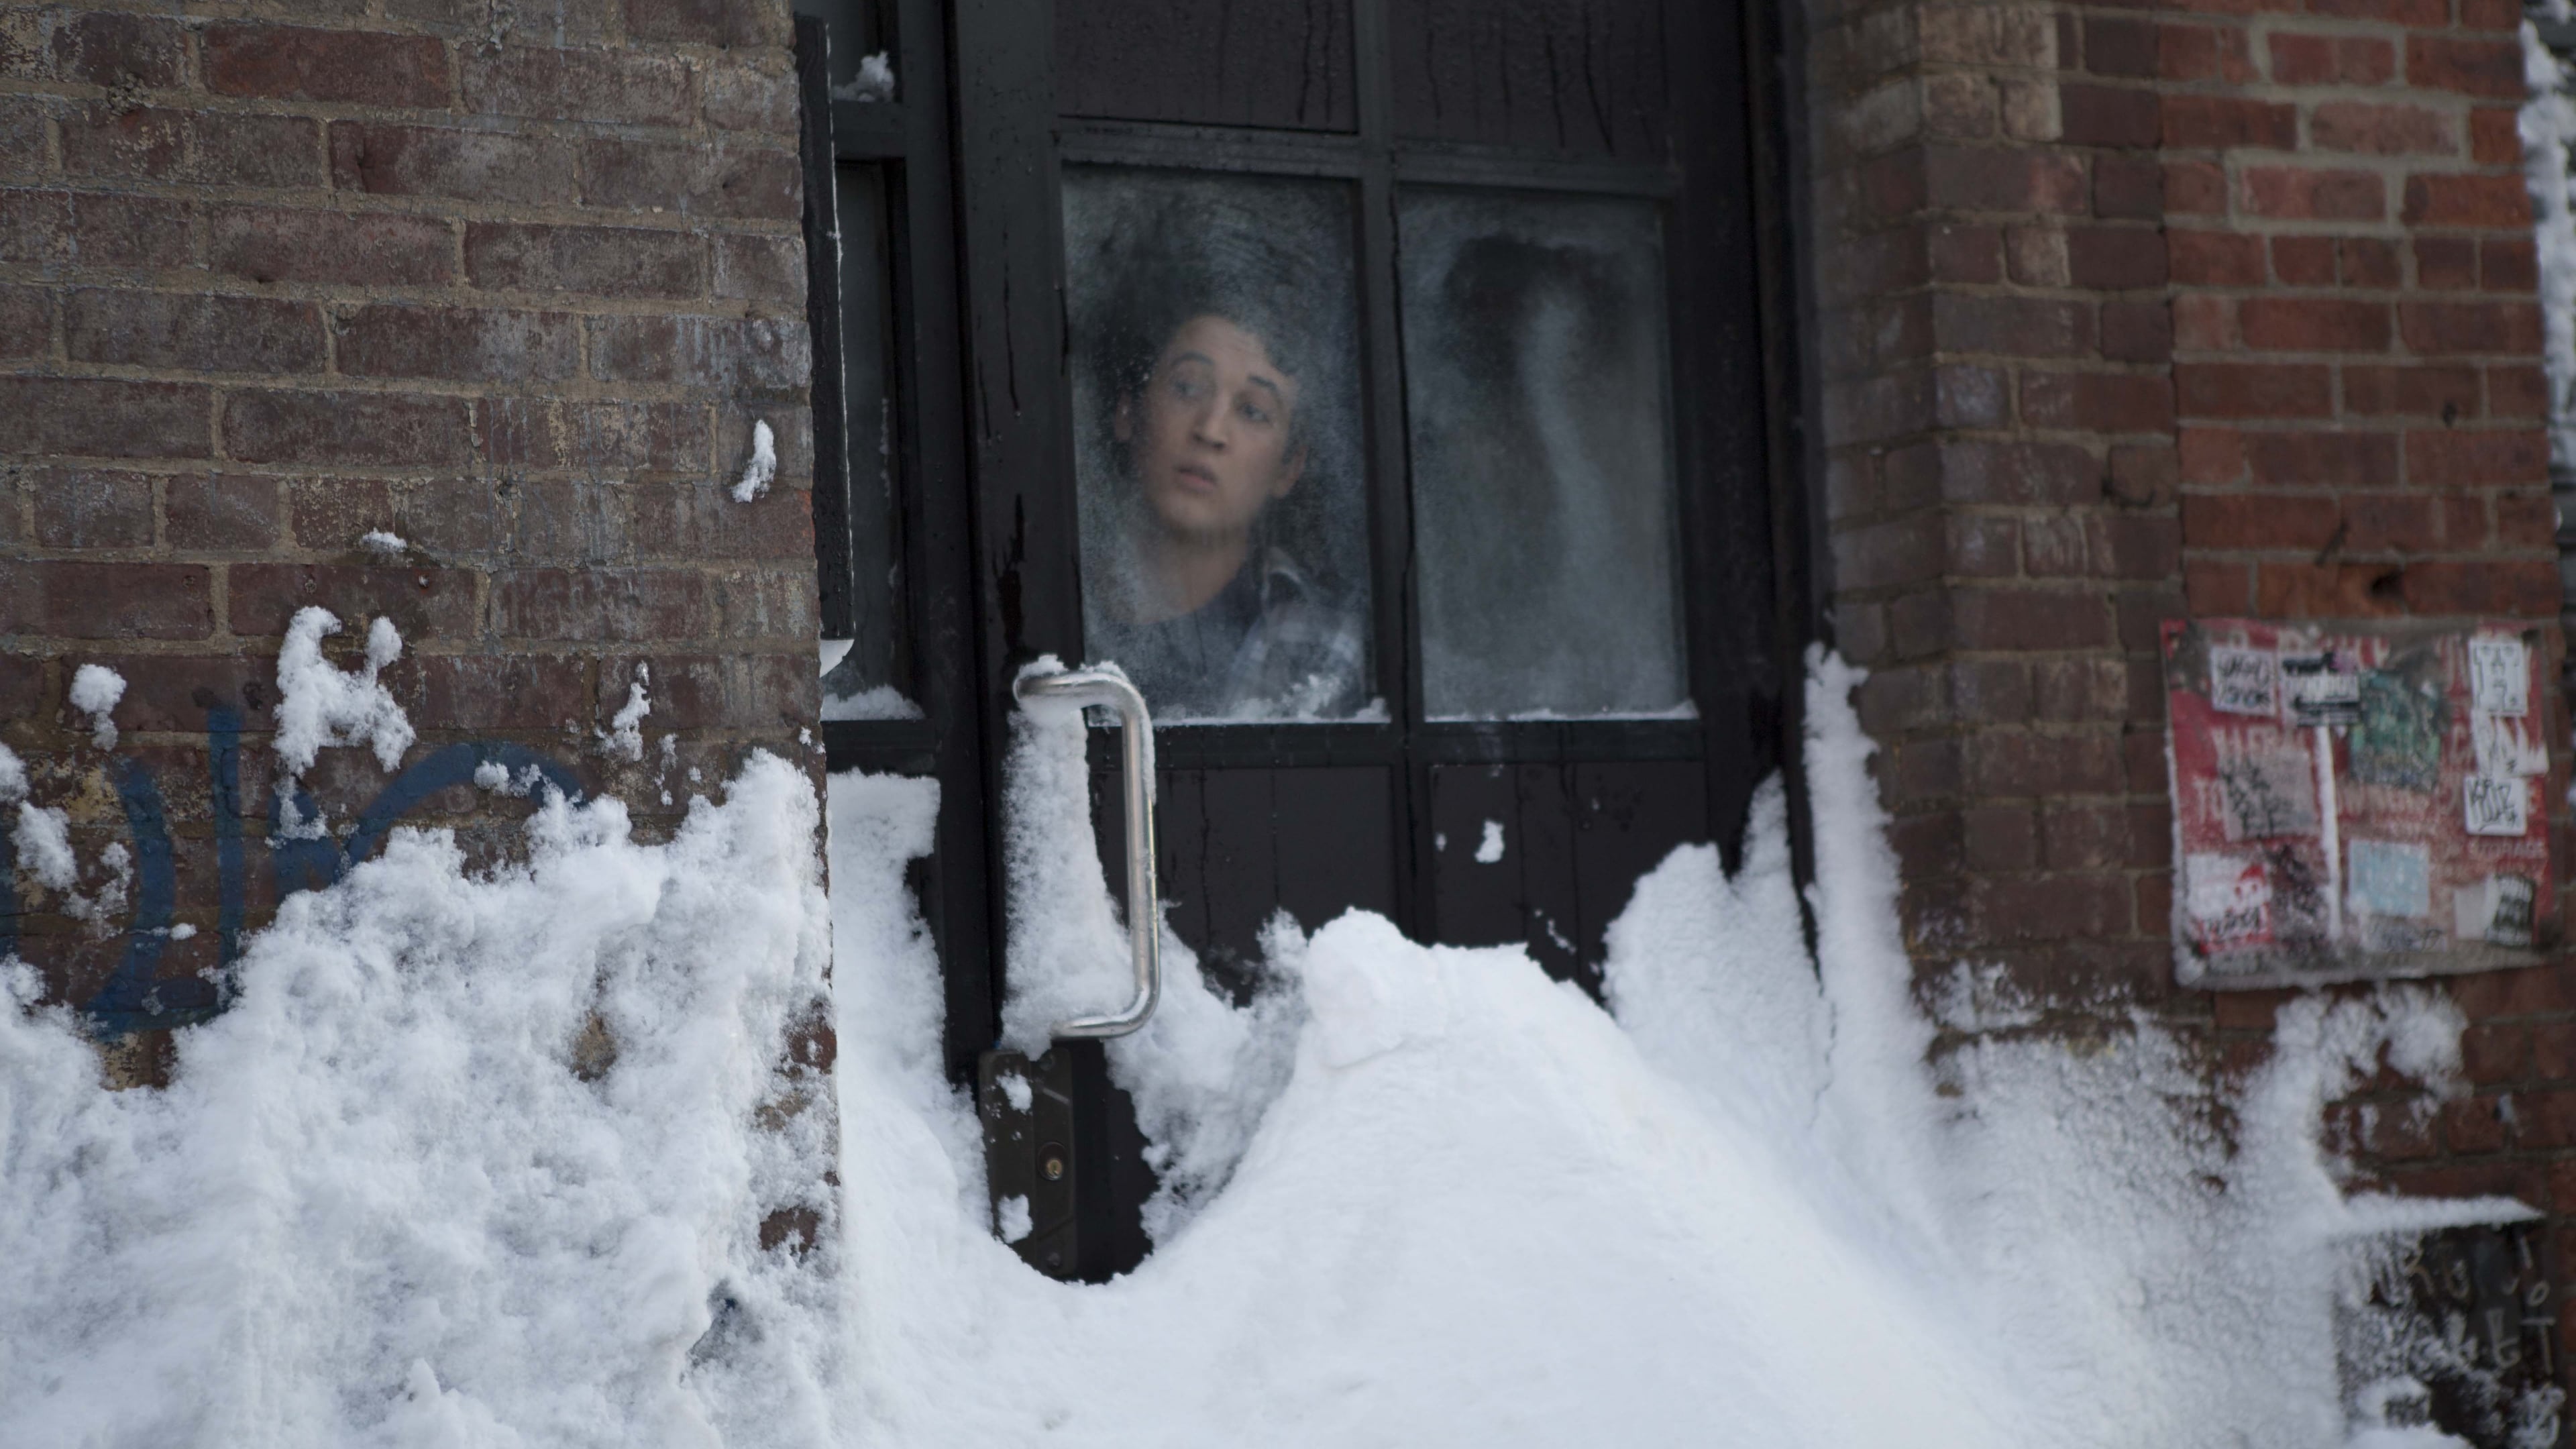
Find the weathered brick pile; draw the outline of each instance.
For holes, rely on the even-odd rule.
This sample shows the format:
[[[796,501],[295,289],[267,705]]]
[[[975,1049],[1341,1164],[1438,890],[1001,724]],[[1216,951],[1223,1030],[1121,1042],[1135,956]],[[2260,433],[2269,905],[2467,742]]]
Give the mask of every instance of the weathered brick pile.
[[[264,741],[277,646],[295,610],[318,603],[353,624],[391,616],[407,648],[386,679],[422,733],[407,765],[466,739],[520,742],[648,812],[721,778],[747,745],[795,752],[814,707],[806,281],[789,13],[782,0],[579,0],[511,5],[442,0],[256,0],[252,3],[0,10],[0,737],[35,767],[39,801],[72,807],[84,857],[136,831],[128,770],[146,771],[166,808],[176,861],[176,919],[202,928],[162,957],[165,978],[209,964],[224,911],[258,913],[281,884],[261,837],[271,809]],[[85,1000],[120,960],[118,940],[95,941],[34,898],[13,925],[62,998]],[[114,757],[95,748],[64,702],[71,671],[84,661],[112,665],[129,681]],[[306,783],[343,830],[387,784],[363,751],[332,751]],[[251,844],[238,870],[219,866],[217,732],[228,717],[243,728],[235,803]],[[652,669],[644,761],[617,760],[598,740],[645,660]],[[778,487],[748,506],[727,498],[758,419],[779,437]],[[412,821],[492,819],[507,803],[456,787],[412,806]],[[361,544],[372,530],[404,541],[390,554]]]
[[[2259,1055],[2278,997],[2176,991],[2167,937],[2172,893],[2157,622],[2177,616],[2555,618],[2560,606],[2548,492],[2534,251],[2514,117],[2524,89],[2512,0],[2221,0],[2052,7],[1889,0],[1820,0],[1810,6],[1823,428],[1839,642],[1876,673],[1864,696],[1906,870],[1908,936],[1927,973],[1961,960],[1996,962],[2069,1033],[2117,1029],[2093,1009],[2116,1000],[2148,1004],[2227,1067]],[[2342,1140],[2401,1188],[2515,1192],[2570,1221],[2576,1196],[2576,979],[2562,966],[2443,983],[2469,1016],[2470,1097],[2429,1113],[2392,1082],[2341,1109]]]

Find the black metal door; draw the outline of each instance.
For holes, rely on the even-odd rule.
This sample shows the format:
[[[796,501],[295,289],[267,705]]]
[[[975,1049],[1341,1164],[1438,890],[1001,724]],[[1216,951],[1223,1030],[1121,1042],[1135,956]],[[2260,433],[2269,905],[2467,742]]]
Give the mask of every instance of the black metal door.
[[[899,0],[879,10],[822,0],[837,58],[807,61],[809,191],[835,198],[838,263],[816,262],[818,521],[828,635],[857,637],[834,693],[875,702],[825,726],[832,765],[935,773],[943,783],[939,852],[921,883],[949,976],[948,1057],[961,1082],[995,1035],[1005,886],[993,862],[1013,674],[1037,656],[1128,665],[1158,713],[1159,861],[1171,926],[1221,981],[1256,958],[1263,923],[1282,910],[1308,929],[1353,906],[1386,913],[1420,939],[1525,945],[1551,973],[1597,988],[1603,933],[1639,875],[1680,842],[1716,839],[1733,859],[1749,800],[1794,731],[1793,673],[1809,626],[1791,426],[1773,158],[1744,56],[1765,50],[1759,17],[1683,0]],[[1122,852],[1106,731],[1095,743],[1103,861]]]

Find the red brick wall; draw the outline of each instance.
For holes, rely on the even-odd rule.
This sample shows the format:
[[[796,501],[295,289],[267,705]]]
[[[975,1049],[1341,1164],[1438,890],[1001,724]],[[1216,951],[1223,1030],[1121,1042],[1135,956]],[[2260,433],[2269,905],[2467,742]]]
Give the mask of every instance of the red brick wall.
[[[2171,985],[2169,836],[2155,626],[2169,616],[2525,618],[2553,626],[2560,604],[2549,490],[2534,253],[2514,117],[2524,89],[2512,0],[2233,0],[2051,7],[1819,0],[1810,61],[1828,520],[1841,647],[1875,672],[1863,695],[1908,877],[1908,937],[1923,968],[2001,961],[2013,983],[2077,1018],[2107,999],[2144,1001],[2225,1071],[2261,1055],[2281,994],[2180,992]],[[2563,966],[2438,982],[2467,1015],[2468,1097],[2436,1108],[2390,1079],[2337,1108],[2337,1140],[2383,1181],[2410,1192],[2510,1192],[2554,1214],[2569,1264],[2576,1250],[2576,975]],[[2564,755],[2564,701],[2549,732]]]
[[[459,740],[512,740],[554,757],[591,788],[617,791],[651,823],[755,744],[795,754],[816,706],[804,271],[789,12],[784,0],[567,0],[496,7],[456,0],[251,0],[251,4],[0,9],[0,737],[32,766],[38,802],[70,809],[84,859],[133,834],[117,790],[128,760],[148,772],[168,810],[179,919],[200,929],[162,957],[165,978],[212,965],[223,906],[207,729],[218,710],[243,717],[240,802],[250,845],[240,897],[253,920],[279,887],[266,833],[274,654],[296,608],[323,604],[362,634],[371,615],[395,619],[407,649],[387,680],[421,732],[406,767]],[[17,936],[63,1000],[88,1000],[122,958],[126,939],[77,930],[22,878]],[[93,747],[64,700],[73,669],[108,663],[129,680],[114,757]],[[364,751],[334,750],[307,782],[342,828],[388,783]],[[597,747],[641,660],[653,668],[645,761],[630,766]],[[758,418],[780,439],[778,487],[750,506],[726,498]],[[414,807],[407,821],[488,826],[510,810],[469,789],[449,789]],[[384,561],[358,547],[374,528],[408,539],[409,553]]]
[[[2514,117],[2524,95],[2519,6],[2504,0],[2313,0],[2291,12],[2089,20],[2087,66],[2098,75],[2129,68],[2162,93],[2186,601],[2195,613],[2281,617],[2557,617],[2560,609],[2532,223]],[[2576,1246],[2576,979],[2565,965],[2441,983],[2473,1023],[2463,1043],[2471,1094],[2436,1108],[2407,1084],[2383,1080],[2336,1109],[2334,1137],[2389,1187],[2422,1194],[2508,1193],[2554,1214],[2563,1249]],[[2277,995],[2217,997],[2219,1041],[2241,1061],[2269,1036]],[[2569,861],[2565,807],[2553,791],[2560,862]],[[2547,733],[2563,752],[2569,726],[2560,700]]]
[[[2116,984],[2157,999],[2169,974],[2162,912],[2166,828],[2154,624],[2180,607],[2170,332],[2156,95],[2060,79],[2081,57],[2081,19],[2045,8],[1897,3],[1838,9],[1813,37],[1827,492],[1840,646],[1875,672],[1863,695],[1864,719],[1884,743],[1883,778],[1906,871],[1908,936],[1927,963],[1973,954],[2044,994]]]
[[[2546,489],[2545,393],[2531,221],[2513,116],[2523,90],[2517,6],[2497,0],[2463,0],[2456,25],[2443,4],[2332,5],[2296,19],[2175,21],[2152,26],[2095,21],[2088,33],[2158,56],[2164,99],[2187,598],[2195,611],[2289,617],[2556,615],[2559,606],[2553,519]],[[2178,53],[2239,57],[2224,73],[2173,63]]]
[[[2518,6],[2486,0],[2312,0],[2303,8],[2250,13],[2087,14],[2082,36],[2086,88],[2158,97],[2171,296],[2184,603],[2196,614],[2282,618],[2555,618],[2560,609],[2533,240],[2515,117],[2523,92]],[[2393,1186],[2417,1192],[2505,1192],[2558,1213],[2576,1209],[2576,1058],[2568,1052],[2576,978],[2556,967],[2442,983],[2474,1023],[2465,1044],[2473,1095],[2432,1110],[2405,1085],[2385,1081],[2338,1110],[2339,1139]],[[2279,996],[2234,994],[2212,998],[2219,1045],[2241,1062],[2267,1037]],[[2562,700],[2548,736],[2568,738]]]
[[[1910,934],[1928,961],[1972,951],[2051,991],[2110,984],[2165,995],[2168,848],[2155,625],[2185,612],[2276,617],[2553,616],[2558,608],[2530,218],[2512,121],[2521,88],[2516,9],[2479,0],[2272,0],[2273,9],[2227,0],[2207,11],[1868,4],[1820,12],[1812,49],[1827,508],[1841,646],[1876,672],[1864,696],[1908,862]]]

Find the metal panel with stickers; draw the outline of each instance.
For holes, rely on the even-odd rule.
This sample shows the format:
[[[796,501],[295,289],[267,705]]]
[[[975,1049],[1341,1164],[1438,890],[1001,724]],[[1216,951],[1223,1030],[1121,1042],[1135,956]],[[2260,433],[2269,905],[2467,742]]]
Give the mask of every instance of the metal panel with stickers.
[[[2550,759],[2541,634],[2527,625],[2295,625],[2246,620],[2172,620],[2162,629],[2175,842],[2174,937],[2178,979],[2185,985],[2248,988],[2475,971],[2540,964],[2559,937],[2548,803],[2562,791]]]

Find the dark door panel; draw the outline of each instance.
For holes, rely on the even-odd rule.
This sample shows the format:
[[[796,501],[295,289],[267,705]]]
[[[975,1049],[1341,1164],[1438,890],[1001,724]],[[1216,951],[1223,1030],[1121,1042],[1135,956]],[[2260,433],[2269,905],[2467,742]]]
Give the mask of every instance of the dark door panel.
[[[1392,772],[1381,767],[1275,771],[1274,825],[1282,859],[1292,865],[1279,876],[1279,903],[1310,930],[1352,908],[1397,916],[1397,855]]]
[[[988,757],[965,400],[961,394],[959,250],[949,32],[942,0],[797,0],[797,32],[808,203],[806,237],[814,303],[841,315],[814,317],[818,578],[827,635],[850,641],[830,694],[901,691],[902,706],[825,719],[822,731],[829,766],[934,777],[942,788],[935,854],[912,874],[946,971],[945,1057],[953,1079],[966,1084],[998,1028],[991,904],[993,887]],[[861,84],[866,56],[877,55],[901,82],[892,96]]]
[[[1526,940],[1524,895],[1520,883],[1522,861],[1509,854],[1509,842],[1518,835],[1519,807],[1515,767],[1504,764],[1436,767],[1431,769],[1432,915],[1437,938],[1447,944],[1482,946]],[[1506,852],[1494,861],[1478,860],[1479,849],[1488,821],[1501,825]]]
[[[1662,159],[1668,147],[1665,3],[1693,4],[1693,0],[1390,0],[1390,46],[1398,134],[1408,138],[1474,142],[1641,159]]]
[[[1056,8],[1056,107],[1064,116],[1231,126],[1349,132],[1356,124],[1350,0],[1060,0]]]
[[[1450,765],[1431,767],[1433,897],[1437,940],[1462,945],[1522,944],[1549,974],[1598,994],[1607,927],[1626,907],[1638,877],[1658,864],[1677,845],[1710,840],[1705,768],[1697,762],[1623,762],[1619,763]]]
[[[1575,856],[1583,958],[1596,971],[1605,954],[1604,938],[1608,925],[1626,909],[1638,878],[1658,864],[1679,844],[1711,841],[1705,768],[1697,762],[1586,763],[1573,768],[1579,836]]]
[[[1204,789],[1207,773],[1200,770],[1165,770],[1157,773],[1156,866],[1170,931],[1195,948],[1211,940],[1209,898],[1205,883],[1209,822]],[[1111,872],[1124,869],[1125,832],[1116,776],[1095,772],[1093,779],[1093,817],[1106,881],[1120,879]]]
[[[1352,908],[1396,916],[1395,816],[1390,771],[1380,767],[1170,769],[1158,773],[1157,864],[1169,928],[1196,951],[1213,980],[1238,991],[1251,983],[1250,967],[1262,957],[1260,932],[1283,909],[1308,932]],[[1125,848],[1116,774],[1098,770],[1093,777],[1093,819],[1106,879],[1119,879]]]
[[[1514,768],[1520,811],[1519,830],[1507,849],[1521,856],[1526,926],[1524,939],[1534,959],[1555,979],[1575,981],[1597,994],[1597,953],[1579,954],[1584,938],[1578,886],[1578,856],[1582,840],[1575,805],[1578,769],[1552,764],[1521,764]]]
[[[1196,862],[1176,862],[1176,880],[1195,875],[1194,885],[1207,898],[1209,934],[1197,949],[1218,980],[1241,975],[1246,965],[1259,957],[1259,932],[1278,906],[1283,860],[1273,812],[1280,772],[1268,770],[1209,771],[1203,780],[1202,799],[1206,813],[1203,856]]]
[[[1589,982],[1577,949],[1582,930],[1577,883],[1578,826],[1574,796],[1575,766],[1548,763],[1434,766],[1431,770],[1434,902],[1437,936],[1443,943],[1471,945],[1522,944],[1554,978]]]

